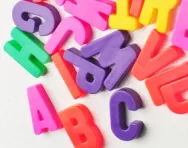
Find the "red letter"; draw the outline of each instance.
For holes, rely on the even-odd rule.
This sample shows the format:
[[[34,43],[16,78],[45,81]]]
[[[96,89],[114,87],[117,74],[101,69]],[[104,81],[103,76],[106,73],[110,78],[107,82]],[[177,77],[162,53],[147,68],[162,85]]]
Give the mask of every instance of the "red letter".
[[[185,63],[180,65],[169,69],[150,78],[145,80],[146,85],[154,103],[157,106],[159,106],[165,103],[165,101],[161,92],[161,88],[166,85],[168,85],[173,82],[178,81],[178,80],[188,76],[188,63]],[[172,91],[171,93],[173,93]]]
[[[150,35],[147,41],[136,62],[132,70],[132,74],[138,79],[140,80],[144,80],[144,79],[152,76],[157,72],[165,67],[171,63],[175,61],[184,55],[184,54],[183,50],[174,46],[172,46],[168,47],[165,51],[159,54],[158,54],[160,49],[162,46],[166,38],[166,34],[162,34],[158,32],[155,30],[153,30]]]
[[[103,138],[101,133],[97,126],[94,124],[92,116],[90,112],[87,108],[86,106],[80,104],[75,106],[74,106],[67,109],[59,113],[59,115],[63,125],[67,132],[75,148],[101,148],[103,144]]]
[[[64,52],[64,50],[60,50],[59,52],[52,56],[52,59],[55,65],[67,86],[74,99],[77,99],[78,98],[86,95],[86,92],[85,92],[79,88],[79,87],[76,82],[76,75],[77,73],[73,65],[67,61],[63,58],[65,50]]]

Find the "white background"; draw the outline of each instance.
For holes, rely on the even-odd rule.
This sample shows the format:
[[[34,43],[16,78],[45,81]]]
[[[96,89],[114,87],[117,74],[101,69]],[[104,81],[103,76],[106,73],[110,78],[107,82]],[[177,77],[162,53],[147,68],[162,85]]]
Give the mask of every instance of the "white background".
[[[38,79],[34,78],[2,50],[5,42],[11,39],[10,34],[11,30],[14,26],[12,19],[12,9],[14,5],[19,0],[7,0],[1,2],[0,9],[0,48],[1,46],[0,55],[0,148],[74,148],[65,130],[63,129],[58,131],[52,132],[38,136],[35,136],[33,132],[26,92],[27,87],[31,86],[38,83],[42,83],[44,86],[58,112],[77,103],[83,103],[89,108],[93,115],[96,123],[100,129],[105,139],[105,148],[122,148],[126,147],[131,148],[175,148],[179,147],[183,148],[188,146],[188,118],[187,114],[183,115],[177,115],[171,112],[165,105],[158,107],[154,106],[145,86],[143,82],[136,80],[133,76],[129,75],[127,79],[122,82],[122,87],[129,87],[135,89],[140,95],[144,104],[144,108],[139,110],[136,112],[128,112],[128,122],[136,120],[141,120],[145,123],[146,129],[144,132],[143,136],[130,142],[124,142],[115,137],[111,131],[109,113],[109,103],[110,97],[115,90],[111,92],[105,91],[95,95],[90,95],[82,99],[74,100],[71,96],[62,79],[56,69],[53,63],[47,64],[48,70],[48,74]],[[150,31],[156,26],[152,25],[144,28],[131,34],[134,42],[143,47]],[[112,30],[104,32],[94,29],[94,40],[111,32]],[[69,47],[79,47],[71,38],[66,45],[65,49]],[[68,16],[63,10],[63,8],[55,5],[61,13],[62,17]],[[48,37],[39,37],[44,43],[47,41]],[[179,63],[187,59],[185,58],[177,62]],[[170,45],[170,41],[166,44]]]

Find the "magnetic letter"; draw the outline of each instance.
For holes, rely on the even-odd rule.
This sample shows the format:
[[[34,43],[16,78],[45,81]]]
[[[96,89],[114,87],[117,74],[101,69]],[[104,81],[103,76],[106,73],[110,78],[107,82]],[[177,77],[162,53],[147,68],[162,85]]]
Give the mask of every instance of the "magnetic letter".
[[[139,17],[142,10],[143,6],[145,0],[132,0],[132,2],[130,10],[130,15],[131,15],[135,17]]]
[[[188,16],[188,8],[187,10],[188,1],[186,0],[180,0],[182,1],[181,3],[179,15],[177,20],[176,23],[172,38],[172,44],[185,50],[188,50],[188,23],[185,19],[186,16]]]
[[[27,91],[28,98],[29,102],[30,108],[33,124],[34,131],[36,135],[49,131],[54,131],[60,129],[62,126],[61,122],[50,99],[47,94],[45,90],[41,84],[39,84],[28,88]]]
[[[108,17],[115,9],[115,3],[112,1],[108,0],[104,0],[98,1],[100,0],[77,0],[73,1],[65,0],[56,0],[58,4],[63,4],[65,1],[64,8],[67,12],[80,19],[84,21],[101,30],[105,30],[108,29]]]
[[[90,112],[86,106],[79,104],[80,105],[73,106],[59,113],[60,118],[64,127],[68,134],[75,148],[102,148],[103,144],[103,137],[99,129],[94,123],[93,118]]]
[[[60,22],[61,20],[60,14],[59,13],[54,6],[51,5],[46,3],[38,4],[27,1],[20,1],[14,6],[12,14],[14,22],[17,27],[22,30],[30,33],[34,33],[39,31],[39,33],[41,36],[45,36],[51,34],[55,29]],[[43,24],[42,21],[39,17],[34,17],[32,18],[28,16],[31,14],[36,15],[42,17],[45,21]]]
[[[94,94],[100,91],[103,86],[103,83],[106,76],[106,71],[99,66],[96,65],[98,64],[94,61],[84,59],[80,52],[76,49],[74,48],[70,48],[72,49],[67,50],[64,55],[65,60],[69,61],[69,62],[78,67],[79,67],[79,70],[77,76],[77,82],[80,87],[85,91],[89,93]],[[94,62],[96,63],[91,63]]]
[[[85,96],[87,94],[81,89],[80,89],[76,82],[76,75],[77,73],[73,65],[65,60],[63,57],[65,52],[66,51],[62,50],[52,56],[52,59],[56,66],[59,72],[67,86],[70,92],[75,99]]]
[[[13,58],[30,73],[35,77],[37,78],[38,77],[45,74],[47,71],[47,69],[44,64],[45,64],[51,60],[49,55],[47,54],[43,48],[43,43],[32,35],[28,33],[26,33],[18,29],[19,28],[14,28],[11,33],[12,37],[14,40],[9,41],[5,44],[4,49],[9,55]]]
[[[132,72],[133,75],[139,80],[144,80],[144,79],[152,76],[157,72],[166,67],[166,66],[182,57],[184,54],[183,50],[174,46],[171,46],[167,48],[164,52],[160,53],[159,52],[164,43],[166,38],[166,34],[162,34],[158,32],[155,30],[153,30],[150,34],[143,49],[141,51],[140,55],[139,55],[137,60],[133,67]]]
[[[109,18],[109,24],[110,28],[113,28],[123,30],[133,31],[141,27],[141,25],[136,17],[131,16],[129,13],[129,12],[131,5],[131,1],[133,0],[117,0],[116,5],[117,9],[116,7],[116,14],[111,14]]]
[[[133,90],[128,88],[124,88],[114,93],[111,98],[110,103],[110,112],[111,124],[111,128],[115,136],[120,139],[125,141],[129,141],[134,139],[139,136],[142,131],[144,125],[142,121],[135,121],[131,123],[129,127],[127,126],[125,117],[126,109],[126,105],[128,109],[128,110],[135,111],[140,108],[142,107],[142,102],[140,96]]]
[[[86,23],[80,20],[75,17],[70,17],[63,19],[45,46],[46,51],[50,54],[53,54],[59,50],[61,50],[60,49],[70,36],[72,32],[74,35],[74,37],[75,41],[81,45],[85,44],[89,42],[92,36],[92,30],[90,26]]]
[[[173,9],[175,9],[178,5],[180,1],[178,0],[145,0],[139,20],[141,24],[145,25],[149,25],[149,24],[153,23],[157,15],[157,26],[156,24],[157,31],[162,32],[160,33],[165,33],[169,31],[171,27],[170,25],[172,24],[172,15]]]
[[[161,90],[161,92],[167,105],[168,105],[168,108],[173,112],[179,114],[184,114],[188,113],[188,101],[184,99],[182,95],[183,93],[184,92],[188,90],[188,77],[181,79],[176,81],[172,83],[162,87]]]
[[[178,66],[173,67],[154,76],[150,78],[146,79],[145,84],[146,82],[146,86],[149,92],[154,104],[157,106],[159,106],[165,103],[165,101],[161,92],[161,88],[166,85],[171,83],[174,82],[178,81],[180,79],[188,76],[188,63],[184,63]],[[171,99],[170,97],[169,99]]]
[[[105,87],[109,90],[110,90],[114,89],[119,82],[127,75],[135,61],[140,50],[138,46],[136,44],[126,47],[125,46],[128,42],[130,38],[128,32],[124,31],[117,31],[112,33],[89,44],[83,47],[82,48],[81,50],[84,57],[87,58],[100,54],[99,58],[98,60],[100,65],[104,68],[105,68],[109,67],[113,65],[113,67],[110,73],[107,77],[104,82]]]

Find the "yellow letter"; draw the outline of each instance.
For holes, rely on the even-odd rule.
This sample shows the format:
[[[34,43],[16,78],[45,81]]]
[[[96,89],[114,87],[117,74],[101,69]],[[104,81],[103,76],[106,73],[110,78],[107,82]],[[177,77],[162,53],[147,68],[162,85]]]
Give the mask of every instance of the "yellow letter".
[[[139,20],[141,24],[146,25],[153,23],[157,16],[157,23],[156,27],[158,32],[164,33],[168,32],[171,26],[170,26],[172,22],[171,20],[172,18],[172,13],[173,9],[177,7],[180,1],[181,0],[145,0]]]
[[[131,4],[131,0],[117,0],[116,5],[116,14],[114,14],[110,15],[109,20],[109,25],[111,28],[123,30],[133,31],[137,29],[141,26],[137,18],[135,17],[130,16],[129,13],[130,8]]]

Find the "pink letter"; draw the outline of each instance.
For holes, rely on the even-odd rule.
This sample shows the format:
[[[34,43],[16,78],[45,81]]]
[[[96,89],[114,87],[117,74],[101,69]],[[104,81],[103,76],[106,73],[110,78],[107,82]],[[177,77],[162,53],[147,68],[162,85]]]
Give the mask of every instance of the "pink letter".
[[[68,17],[61,21],[61,22],[45,46],[46,51],[50,54],[53,54],[59,50],[67,40],[71,34],[72,32],[74,35],[74,37],[75,41],[81,45],[85,44],[89,42],[92,36],[92,30],[90,26],[86,23],[74,17]]]
[[[27,91],[30,107],[31,114],[32,118],[33,126],[35,134],[38,135],[45,132],[50,131],[54,131],[59,129],[63,126],[62,125],[57,113],[56,113],[55,109],[48,96],[45,90],[41,84],[39,84],[28,88]]]
[[[188,0],[182,0],[182,3],[181,3],[179,15],[175,26],[174,32],[172,37],[172,41],[173,45],[177,46],[178,47],[183,49],[188,50],[188,22],[186,17],[188,17],[188,10],[187,8],[188,4]]]
[[[105,30],[108,29],[108,19],[109,15],[113,13],[115,10],[115,2],[108,0],[69,0],[55,0],[57,4],[62,5],[64,4],[64,9],[69,13],[88,23],[97,28],[101,30]]]

